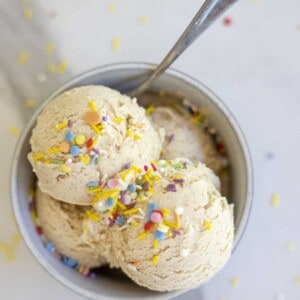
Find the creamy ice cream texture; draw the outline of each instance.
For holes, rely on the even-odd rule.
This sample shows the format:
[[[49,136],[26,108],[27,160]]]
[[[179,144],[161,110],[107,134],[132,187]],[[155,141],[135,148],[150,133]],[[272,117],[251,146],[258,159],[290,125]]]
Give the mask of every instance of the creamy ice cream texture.
[[[193,165],[188,159],[177,159],[169,162],[162,160],[155,164],[149,164],[142,166],[131,165],[114,176],[121,179],[113,188],[105,187],[99,192],[94,192],[97,200],[92,203],[98,217],[106,221],[111,240],[112,252],[116,262],[127,275],[140,285],[156,291],[167,291],[196,286],[210,279],[227,261],[231,252],[234,230],[232,208],[220,194],[212,180],[215,175],[204,165],[200,163]],[[89,221],[90,229],[95,232],[97,222]]]
[[[87,207],[74,205],[62,202],[54,199],[47,194],[42,192],[39,188],[37,188],[36,203],[37,212],[40,224],[43,229],[43,232],[48,241],[54,243],[57,251],[62,254],[75,260],[81,265],[89,267],[99,267],[107,263],[107,260],[101,252],[101,248],[105,248],[105,244],[99,245],[91,244],[87,244],[81,236],[84,233],[82,225],[86,214]]]
[[[95,182],[106,176],[110,176],[120,170],[128,163],[141,163],[158,159],[162,148],[163,132],[155,129],[145,115],[145,110],[136,103],[136,99],[132,99],[114,90],[101,86],[85,86],[66,91],[48,103],[37,120],[37,124],[33,130],[30,142],[32,151],[28,156],[33,168],[39,180],[39,186],[41,190],[56,199],[75,204],[87,205],[91,203],[93,199],[91,195],[86,192],[87,182]]]

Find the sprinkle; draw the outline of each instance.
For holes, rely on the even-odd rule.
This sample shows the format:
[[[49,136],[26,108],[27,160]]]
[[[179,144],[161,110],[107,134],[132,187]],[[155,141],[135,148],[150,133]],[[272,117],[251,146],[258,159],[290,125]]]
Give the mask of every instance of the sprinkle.
[[[174,139],[175,135],[173,134],[172,134],[169,136],[168,143],[172,143],[170,142],[174,141]]]
[[[9,134],[14,137],[16,137],[20,135],[20,129],[18,127],[12,126],[9,128]]]
[[[96,181],[92,181],[88,183],[88,187],[96,187],[98,184],[98,182]]]
[[[204,226],[206,230],[211,230],[212,228],[211,222],[207,220],[204,221]]]
[[[72,128],[73,124],[72,120],[70,119],[69,119],[67,124],[68,128]]]
[[[235,277],[234,277],[230,280],[230,284],[231,286],[235,286],[239,285],[240,281],[239,278]]]
[[[162,213],[157,211],[155,211],[151,214],[151,218],[150,218],[153,223],[159,223],[162,219]]]
[[[138,22],[143,25],[148,24],[150,21],[150,17],[146,15],[142,16],[141,15],[138,19]]]
[[[223,25],[228,26],[232,25],[232,19],[229,17],[225,17],[223,20]]]
[[[157,207],[157,203],[154,202],[150,202],[148,205],[148,209],[151,211],[155,210]]]
[[[134,208],[127,210],[123,211],[124,216],[125,215],[132,214],[139,212],[140,211],[136,208]]]
[[[179,228],[178,224],[173,223],[167,220],[165,220],[164,219],[163,224],[173,229],[178,230]]]
[[[107,116],[103,116],[102,119],[103,122],[107,122],[108,121],[108,117]]]
[[[58,74],[62,74],[67,70],[68,66],[68,62],[66,60],[63,60],[56,66],[55,70],[56,68],[55,72]]]
[[[180,255],[185,258],[186,257],[189,255],[189,250],[187,248],[183,248],[182,250],[181,248]]]
[[[52,147],[54,148],[50,148],[47,152],[48,154],[52,154],[57,153],[61,151],[59,147]]]
[[[31,20],[33,15],[33,12],[31,8],[25,8],[23,12],[23,16],[25,20]]]
[[[68,125],[68,121],[66,120],[56,125],[56,129],[57,131],[61,130],[67,126]]]
[[[272,195],[271,201],[271,205],[272,207],[276,207],[278,206],[280,201],[280,197],[278,193],[276,193]]]
[[[46,46],[44,50],[45,54],[49,55],[53,53],[55,49],[55,46],[53,42],[49,42]]]
[[[196,124],[198,124],[202,121],[203,117],[203,115],[202,114],[198,114],[198,115],[192,118],[192,122]]]
[[[180,178],[177,178],[172,181],[175,183],[180,183],[180,184],[184,182],[184,179]]]
[[[155,224],[150,221],[149,220],[146,224],[145,222],[144,229],[146,231],[150,231],[153,227],[154,225]]]
[[[163,211],[163,215],[164,217],[169,215],[170,213],[170,211],[166,208],[164,208]]]
[[[123,216],[118,216],[116,219],[116,224],[119,225],[123,225],[125,222],[125,217]]]
[[[91,99],[89,102],[89,105],[92,111],[97,112],[97,108],[95,103],[94,100]]]
[[[131,129],[127,129],[126,133],[126,137],[131,137],[132,136],[132,132]]]
[[[113,120],[114,122],[119,123],[124,122],[125,118],[124,120],[124,117],[115,117]]]
[[[96,164],[96,161],[98,157],[96,156],[98,155],[94,155],[89,164],[92,165]]]
[[[53,243],[49,242],[48,242],[45,247],[48,253],[49,252],[54,252],[55,250],[55,245]]]
[[[47,79],[47,75],[44,73],[38,73],[37,78],[36,78],[38,82],[42,83],[46,81]]]
[[[155,106],[154,108],[154,105],[150,105],[146,110],[146,114],[147,116],[151,115],[154,110]]]
[[[288,243],[287,246],[288,251],[291,252],[292,252],[296,249],[296,245],[293,243]]]
[[[135,134],[134,136],[134,140],[141,140],[141,135]]]
[[[36,105],[36,101],[32,99],[26,99],[24,102],[25,106],[28,108],[34,108]]]
[[[72,131],[68,131],[65,136],[65,140],[68,142],[73,142],[73,141],[75,137],[75,133]]]
[[[49,10],[48,17],[52,19],[56,17],[57,16],[57,12],[55,10],[51,10],[50,12]]]
[[[143,185],[143,189],[144,191],[148,191],[149,189],[149,185],[150,187],[149,181],[146,181]]]
[[[157,226],[157,230],[161,232],[167,233],[169,231],[169,227],[162,223],[161,223]]]
[[[93,141],[90,137],[86,142],[86,144],[85,144],[87,148],[90,148],[92,146],[93,142]]]
[[[72,268],[76,267],[78,263],[76,262],[77,261],[71,258],[67,258],[66,256],[63,256],[63,260],[62,260],[64,264]]]
[[[176,188],[175,184],[170,183],[170,184],[167,185],[166,190],[170,192],[176,192]]]
[[[83,145],[85,143],[86,139],[84,135],[77,135],[75,139],[76,144],[79,145]]]
[[[38,153],[40,154],[37,154],[33,156],[33,160],[36,161],[40,160],[44,158],[44,154],[42,153]]]
[[[154,249],[158,248],[159,244],[159,242],[156,238],[153,243],[153,247]]]
[[[55,73],[56,71],[56,67],[54,63],[48,63],[47,65],[47,69],[49,73]]]
[[[37,226],[35,227],[37,234],[41,236],[43,233],[43,231],[41,227],[39,226]]]
[[[127,169],[129,169],[131,165],[129,164],[131,163],[126,163],[128,164],[125,164],[124,168]]]
[[[84,156],[80,156],[81,161],[86,164],[89,164],[90,162],[90,160],[87,156],[83,155]]]
[[[144,232],[138,235],[138,239],[140,239],[141,240],[146,238],[148,234],[147,232]]]
[[[106,199],[106,203],[105,203],[107,208],[109,208],[113,207],[115,202],[113,198],[109,197]]]
[[[130,184],[128,187],[129,191],[133,193],[134,192],[136,192],[136,185],[134,184]]]
[[[96,133],[96,134],[100,135],[101,133],[101,129],[96,125],[92,124],[91,126],[92,128]]]
[[[70,149],[70,145],[65,141],[63,141],[59,146],[59,148],[60,152],[65,153],[69,153]]]
[[[74,145],[72,145],[70,149],[70,154],[73,156],[78,156],[80,153],[80,148],[78,146]]]
[[[157,264],[159,259],[159,255],[154,255],[152,259],[152,264],[155,265]]]
[[[121,41],[120,37],[117,36],[113,38],[111,42],[111,47],[114,52],[119,52],[121,47]]]
[[[157,166],[156,168],[155,164],[151,163],[152,170],[153,169],[156,173],[157,170]]]
[[[107,185],[109,188],[113,189],[117,187],[118,186],[118,182],[115,178],[111,178],[113,179],[108,180]]]
[[[101,122],[101,118],[98,112],[92,110],[85,113],[84,118],[84,120],[87,124],[92,125],[96,125],[100,123]]]
[[[115,3],[109,3],[107,6],[107,11],[112,14],[116,13],[117,9],[117,7]]]
[[[183,214],[184,210],[185,209],[181,206],[177,206],[175,209],[175,213],[180,216],[181,215]]]
[[[71,167],[65,164],[63,164],[62,167],[62,171],[66,173],[72,172],[70,171],[72,170]]]
[[[164,232],[160,231],[159,232],[158,230],[154,232],[155,239],[159,240],[160,241],[165,239],[166,235]]]
[[[126,206],[122,203],[119,201],[117,201],[117,205],[123,210],[126,210]]]

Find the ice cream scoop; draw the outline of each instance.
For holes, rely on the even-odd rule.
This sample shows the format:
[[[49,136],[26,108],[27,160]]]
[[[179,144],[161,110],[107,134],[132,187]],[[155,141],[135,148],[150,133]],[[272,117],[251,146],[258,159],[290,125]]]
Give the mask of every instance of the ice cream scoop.
[[[89,207],[73,205],[56,200],[44,193],[37,187],[36,200],[36,205],[39,222],[45,236],[47,240],[55,245],[55,249],[60,253],[70,258],[74,259],[81,265],[89,267],[98,267],[107,264],[107,260],[99,250],[99,246],[97,246],[85,243],[81,236],[83,232],[83,220]]]
[[[101,179],[116,173],[128,163],[138,163],[158,159],[161,150],[163,139],[163,133],[153,127],[145,114],[145,110],[136,103],[136,99],[132,99],[104,86],[84,86],[66,91],[48,103],[38,118],[30,140],[31,152],[28,157],[37,176],[41,190],[56,199],[75,204],[87,205],[91,203],[93,198],[87,191],[87,183],[97,182]]]

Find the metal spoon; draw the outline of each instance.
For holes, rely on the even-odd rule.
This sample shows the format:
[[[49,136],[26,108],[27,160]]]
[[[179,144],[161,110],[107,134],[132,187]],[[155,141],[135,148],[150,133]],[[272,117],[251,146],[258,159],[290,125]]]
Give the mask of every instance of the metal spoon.
[[[132,96],[137,96],[141,94],[150,87],[153,81],[169,67],[198,37],[201,33],[205,31],[213,22],[217,20],[220,15],[228,9],[231,5],[238,0],[206,0],[176,43],[160,64],[154,69],[149,77],[139,86],[135,89],[126,93]]]

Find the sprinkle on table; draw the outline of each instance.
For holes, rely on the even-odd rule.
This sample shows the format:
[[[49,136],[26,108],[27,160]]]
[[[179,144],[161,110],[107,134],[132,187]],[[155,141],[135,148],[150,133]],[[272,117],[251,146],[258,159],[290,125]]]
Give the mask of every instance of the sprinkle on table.
[[[225,17],[223,20],[223,25],[227,27],[231,26],[232,24],[232,18],[230,17]]]
[[[33,16],[33,10],[31,8],[27,7],[28,8],[24,8],[23,12],[23,16],[25,20],[31,20]]]
[[[112,14],[115,14],[117,11],[117,5],[114,3],[112,2],[108,4],[107,7],[107,11]]]
[[[115,52],[119,52],[121,47],[121,41],[120,37],[117,36],[113,38],[111,42],[111,49]]]
[[[144,16],[140,16],[138,19],[138,22],[143,25],[145,25],[149,23],[150,21],[150,17],[146,15],[142,15]]]
[[[55,48],[55,44],[52,42],[48,42],[44,50],[45,54],[50,55],[54,52]]]
[[[28,52],[24,51],[21,51],[18,56],[18,63],[21,65],[23,65],[27,63],[29,56]]]
[[[9,129],[9,134],[14,137],[18,137],[20,134],[20,130],[19,128],[15,126],[11,126]]]
[[[296,245],[294,243],[290,242],[286,245],[288,246],[286,246],[288,251],[291,252],[295,251],[296,247]]]
[[[300,276],[297,276],[295,279],[295,283],[299,285],[300,285]]]
[[[276,207],[278,206],[280,201],[280,197],[278,193],[274,193],[271,198],[271,206],[275,208]]]
[[[240,281],[238,277],[233,277],[230,281],[230,285],[234,287],[239,285]]]

